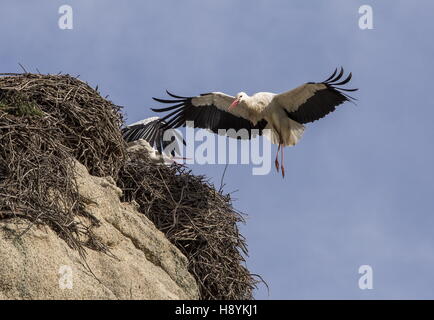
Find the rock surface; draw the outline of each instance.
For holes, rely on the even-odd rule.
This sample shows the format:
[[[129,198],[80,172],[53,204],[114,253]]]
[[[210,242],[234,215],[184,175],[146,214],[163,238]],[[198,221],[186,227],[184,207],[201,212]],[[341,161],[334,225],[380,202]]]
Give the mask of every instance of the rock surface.
[[[198,299],[198,288],[194,278],[187,270],[187,259],[146,217],[136,211],[132,204],[120,202],[121,189],[117,188],[111,178],[100,178],[89,175],[84,166],[76,162],[75,169],[81,195],[93,200],[87,205],[87,210],[100,220],[101,226],[94,229],[94,233],[110,250],[114,257],[107,254],[87,249],[85,261],[48,227],[33,227],[21,236],[27,227],[27,222],[18,219],[0,221],[0,299]]]

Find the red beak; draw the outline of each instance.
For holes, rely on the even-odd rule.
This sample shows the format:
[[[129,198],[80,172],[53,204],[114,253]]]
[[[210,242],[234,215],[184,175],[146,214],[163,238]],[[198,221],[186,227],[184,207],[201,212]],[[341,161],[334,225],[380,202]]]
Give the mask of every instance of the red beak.
[[[231,104],[228,109],[229,110],[230,110],[235,107],[239,104],[239,100],[237,99],[235,99]]]

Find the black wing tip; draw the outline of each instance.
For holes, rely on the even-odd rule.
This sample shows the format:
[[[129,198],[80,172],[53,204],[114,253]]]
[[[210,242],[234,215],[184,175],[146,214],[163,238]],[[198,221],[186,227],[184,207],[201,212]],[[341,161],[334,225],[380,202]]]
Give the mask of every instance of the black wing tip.
[[[352,101],[357,100],[357,99],[343,92],[354,92],[359,90],[358,88],[350,89],[338,87],[346,84],[349,83],[352,78],[352,72],[350,72],[346,78],[342,80],[341,79],[345,72],[343,67],[341,66],[337,75],[335,74],[338,72],[338,68],[336,68],[332,75],[324,81],[322,83],[326,85],[327,87],[337,91],[337,92],[345,97],[347,101]]]
[[[176,99],[187,99],[190,97],[187,97],[176,95],[171,92],[167,89],[165,90],[168,95]]]
[[[173,94],[173,93],[166,89],[166,93],[172,98],[175,98],[173,99],[164,99],[160,98],[152,97],[153,100],[162,103],[180,103],[185,102],[193,98],[194,97],[186,97]]]
[[[157,98],[153,97],[153,101],[154,100],[161,103],[178,103],[183,102],[186,100],[184,99],[173,100],[165,99]]]
[[[321,82],[323,83],[327,83],[331,84],[334,83],[339,80],[343,76],[344,72],[345,72],[343,67],[341,65],[340,69],[336,68],[332,74],[325,80]],[[339,69],[339,74],[338,72]]]
[[[332,74],[327,79],[323,81],[323,83],[327,83],[328,82],[333,78],[334,78],[336,74],[338,69],[336,68]]]

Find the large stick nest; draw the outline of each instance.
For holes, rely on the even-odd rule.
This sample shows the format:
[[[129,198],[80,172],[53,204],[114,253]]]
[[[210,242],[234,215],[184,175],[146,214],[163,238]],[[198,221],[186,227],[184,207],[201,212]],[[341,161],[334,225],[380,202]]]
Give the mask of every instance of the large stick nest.
[[[85,199],[79,195],[75,181],[72,177],[72,157],[86,165],[91,174],[99,176],[116,175],[125,162],[125,145],[119,131],[122,121],[119,107],[104,99],[93,89],[85,83],[67,75],[38,75],[25,73],[0,77],[0,218],[22,217],[29,220],[31,224],[45,224],[49,226],[72,247],[77,249],[83,254],[83,247],[105,249],[92,235],[92,227],[98,226],[98,220],[84,210]],[[78,215],[92,220],[91,227],[87,227],[79,222]]]
[[[24,73],[3,75],[0,80],[0,220],[19,217],[29,221],[29,227],[34,224],[45,224],[85,257],[85,248],[103,251],[107,249],[93,237],[92,229],[98,227],[98,220],[85,210],[86,199],[81,198],[72,174],[72,157],[85,165],[91,174],[99,176],[112,176],[123,191],[123,201],[136,201],[140,212],[146,215],[189,259],[189,269],[199,284],[201,299],[250,299],[258,280],[246,270],[244,258],[247,254],[245,240],[238,231],[237,224],[244,221],[242,215],[233,209],[230,197],[219,192],[202,177],[193,175],[183,166],[175,164],[169,167],[153,163],[146,154],[132,153],[128,154],[120,130],[123,123],[120,107],[101,97],[97,91],[85,83],[68,75],[45,75]],[[92,221],[91,225],[86,227],[80,223],[80,216]]]
[[[223,195],[207,182],[205,177],[192,175],[186,167],[175,164],[169,167],[152,163],[146,154],[140,153],[129,153],[129,160],[120,172],[119,185],[124,190],[123,197],[124,201],[135,202],[139,205],[139,211],[143,213],[185,254],[189,261],[189,270],[196,278],[198,282],[202,299],[253,299],[252,292],[257,282],[245,267],[245,261],[243,255],[247,255],[247,249],[244,237],[239,232],[237,223],[244,222],[243,216],[233,209],[229,195]]]

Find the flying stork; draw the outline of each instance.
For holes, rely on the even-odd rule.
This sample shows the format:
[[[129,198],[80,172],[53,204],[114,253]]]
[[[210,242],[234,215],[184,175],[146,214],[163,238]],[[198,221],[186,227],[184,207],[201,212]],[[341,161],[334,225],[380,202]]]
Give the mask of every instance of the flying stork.
[[[300,139],[305,129],[304,124],[315,121],[324,117],[331,112],[339,105],[347,101],[357,100],[346,93],[359,90],[339,87],[348,83],[352,76],[351,72],[343,81],[344,70],[341,66],[340,72],[337,68],[331,76],[321,82],[309,82],[289,91],[278,94],[267,92],[260,92],[250,96],[243,92],[238,93],[235,97],[219,92],[204,93],[193,97],[182,97],[166,91],[173,99],[165,99],[153,98],[156,102],[172,104],[172,106],[152,110],[156,112],[170,112],[161,118],[161,130],[172,129],[188,125],[187,121],[193,121],[193,127],[208,129],[218,134],[220,129],[225,129],[230,131],[224,131],[227,136],[240,139],[239,135],[234,136],[234,131],[247,128],[248,136],[240,138],[250,139],[258,134],[267,136],[273,144],[278,145],[275,161],[276,170],[279,171],[279,163],[278,156],[281,151],[281,161],[280,165],[282,176],[285,177],[284,160],[284,146],[294,146]]]

